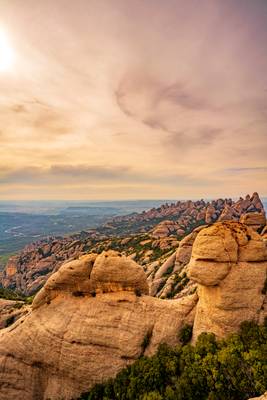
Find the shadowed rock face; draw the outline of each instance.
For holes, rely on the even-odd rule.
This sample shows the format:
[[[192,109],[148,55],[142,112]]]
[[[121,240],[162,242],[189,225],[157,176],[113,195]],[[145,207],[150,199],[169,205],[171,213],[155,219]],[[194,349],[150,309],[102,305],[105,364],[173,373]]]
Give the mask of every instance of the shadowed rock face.
[[[199,300],[197,307],[193,331],[193,342],[201,332],[212,332],[221,337],[238,330],[241,322],[245,320],[253,320],[261,323],[267,314],[266,303],[266,294],[264,290],[266,279],[267,268],[266,245],[263,239],[254,230],[243,224],[236,222],[230,222],[217,223],[200,231],[195,240],[188,269],[188,274],[190,278],[198,283],[198,292]]]
[[[190,278],[198,284],[197,293],[172,300],[164,300],[148,296],[148,285],[144,270],[132,260],[113,251],[105,252],[100,255],[90,254],[62,265],[60,269],[50,277],[33,302],[33,311],[0,332],[0,400],[71,399],[77,397],[96,383],[114,376],[123,368],[134,361],[143,354],[152,356],[160,343],[164,342],[172,345],[178,344],[178,333],[185,324],[193,324],[193,342],[201,332],[212,332],[221,337],[238,330],[241,322],[247,320],[262,322],[267,313],[267,305],[265,285],[267,268],[266,255],[266,242],[252,229],[241,223],[226,221],[196,231],[182,243],[178,255],[174,254],[162,270],[178,262],[177,269],[188,259],[193,244],[191,259],[187,268]]]
[[[143,354],[152,355],[160,343],[165,342],[174,345],[178,343],[178,334],[184,323],[193,323],[197,294],[189,296],[185,299],[168,301],[147,296],[148,288],[145,274],[142,268],[133,261],[114,252],[107,252],[98,256],[93,254],[82,257],[78,260],[66,263],[54,274],[50,277],[43,288],[34,299],[32,312],[0,332],[0,399],[34,400],[38,399],[70,399],[89,389],[92,385],[115,375],[124,367],[133,362]]]
[[[262,229],[266,224],[266,219],[265,212],[255,212],[251,213],[243,214],[240,218],[240,222],[245,224],[247,225],[256,231]]]

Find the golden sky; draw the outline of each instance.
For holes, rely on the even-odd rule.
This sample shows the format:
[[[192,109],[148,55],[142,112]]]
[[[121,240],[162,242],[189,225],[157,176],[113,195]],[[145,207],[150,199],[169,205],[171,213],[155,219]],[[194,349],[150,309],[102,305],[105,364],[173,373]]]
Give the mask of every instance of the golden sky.
[[[0,0],[0,199],[122,199],[155,198],[192,198],[242,195],[256,191],[267,196],[267,50],[267,0],[74,0]]]

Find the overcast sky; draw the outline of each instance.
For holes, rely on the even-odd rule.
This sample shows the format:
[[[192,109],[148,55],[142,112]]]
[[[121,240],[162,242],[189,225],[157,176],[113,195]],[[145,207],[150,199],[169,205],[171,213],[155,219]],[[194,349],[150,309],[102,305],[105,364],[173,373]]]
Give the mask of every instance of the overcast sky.
[[[12,52],[13,60],[10,66],[0,71],[0,199],[126,199],[149,198],[192,198],[245,195],[256,190],[262,195],[267,194],[267,0],[262,0],[0,0],[0,30],[5,36],[5,44]]]

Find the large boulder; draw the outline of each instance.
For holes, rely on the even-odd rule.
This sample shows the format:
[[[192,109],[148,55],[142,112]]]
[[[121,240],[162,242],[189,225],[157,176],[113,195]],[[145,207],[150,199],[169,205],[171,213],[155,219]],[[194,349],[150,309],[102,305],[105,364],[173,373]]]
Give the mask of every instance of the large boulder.
[[[27,314],[30,310],[28,309],[31,308],[23,303],[25,302],[12,300],[4,299],[0,298],[0,329],[2,329],[12,324],[13,323],[22,316]]]
[[[21,400],[49,399],[54,400],[75,398],[95,384],[114,376],[122,369],[143,355],[153,355],[159,344],[165,342],[171,345],[178,344],[178,333],[185,323],[193,324],[195,307],[197,300],[197,294],[178,300],[162,300],[146,295],[148,288],[144,271],[134,261],[113,252],[108,252],[98,256],[94,254],[85,256],[77,260],[63,264],[59,270],[49,278],[44,287],[35,298],[33,304],[33,311],[0,332],[0,400],[12,399]]]
[[[245,224],[257,231],[264,227],[266,224],[266,217],[264,212],[251,212],[249,213],[248,213],[241,215],[240,220],[240,222]]]
[[[242,321],[251,320],[261,323],[267,314],[266,303],[266,277],[267,269],[265,241],[255,231],[243,224],[233,221],[217,223],[199,232],[193,244],[192,256],[188,268],[188,276],[198,284],[198,292],[199,300],[197,307],[193,330],[193,342],[201,332],[213,332],[219,337],[223,337],[230,333],[237,331]]]

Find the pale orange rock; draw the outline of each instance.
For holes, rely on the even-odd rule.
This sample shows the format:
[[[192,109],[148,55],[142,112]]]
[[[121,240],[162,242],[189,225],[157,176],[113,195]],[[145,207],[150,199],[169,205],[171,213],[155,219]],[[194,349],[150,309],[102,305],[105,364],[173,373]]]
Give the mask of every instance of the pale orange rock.
[[[91,386],[116,375],[120,370],[136,360],[143,354],[152,356],[159,344],[164,342],[173,345],[178,344],[178,333],[185,323],[193,323],[195,306],[197,301],[197,294],[178,300],[163,300],[141,294],[148,292],[143,269],[133,261],[114,252],[109,252],[98,255],[89,255],[65,264],[49,278],[45,286],[36,297],[33,304],[33,311],[20,319],[8,328],[0,330],[0,399],[32,400],[39,399],[49,400],[72,399],[89,390]],[[144,340],[148,334],[151,338],[144,348]]]
[[[266,225],[266,217],[264,212],[251,212],[249,213],[248,213],[241,215],[240,220],[240,222],[245,224],[249,226],[253,229],[257,231],[258,230]]]
[[[243,224],[231,221],[217,223],[212,226],[202,230],[198,235],[193,245],[192,256],[188,268],[188,274],[190,278],[198,283],[198,292],[199,300],[197,307],[193,330],[193,342],[201,332],[213,332],[220,338],[238,330],[241,322],[245,320],[253,320],[259,324],[267,314],[266,305],[266,294],[263,290],[267,273],[266,250],[265,242],[255,231]]]

